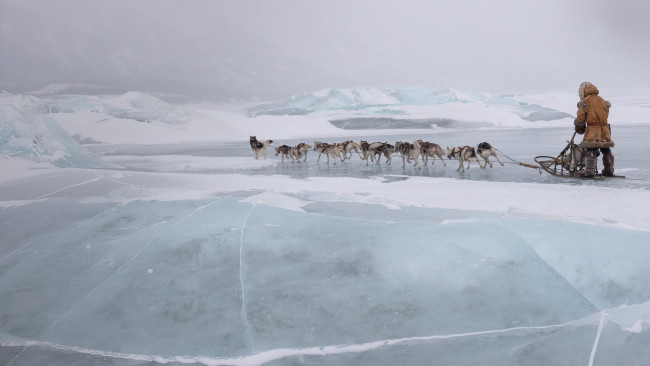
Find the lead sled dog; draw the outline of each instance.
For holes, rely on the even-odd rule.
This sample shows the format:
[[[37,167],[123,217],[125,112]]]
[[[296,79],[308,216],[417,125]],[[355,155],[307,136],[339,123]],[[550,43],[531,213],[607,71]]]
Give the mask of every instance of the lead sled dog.
[[[273,140],[267,140],[263,142],[258,141],[256,137],[257,136],[250,136],[250,145],[255,155],[255,159],[259,159],[259,155],[261,152],[264,156],[265,160],[267,156],[266,151],[267,147],[272,143],[273,143]]]

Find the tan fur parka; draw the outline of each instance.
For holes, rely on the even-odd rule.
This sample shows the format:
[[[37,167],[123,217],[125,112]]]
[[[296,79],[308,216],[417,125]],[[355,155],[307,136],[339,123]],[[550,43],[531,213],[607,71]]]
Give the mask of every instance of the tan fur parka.
[[[588,148],[603,148],[614,147],[614,143],[611,138],[611,131],[608,122],[608,116],[611,103],[598,96],[599,92],[596,86],[588,82],[584,82],[580,85],[579,92],[580,99],[578,106],[577,116],[574,122],[575,130],[578,134],[584,134],[583,140],[578,146]]]

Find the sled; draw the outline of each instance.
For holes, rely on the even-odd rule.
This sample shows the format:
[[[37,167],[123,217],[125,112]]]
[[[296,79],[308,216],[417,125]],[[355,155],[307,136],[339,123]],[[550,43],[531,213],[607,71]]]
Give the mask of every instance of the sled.
[[[601,180],[609,178],[625,178],[625,176],[620,176],[616,175],[612,176],[605,176],[597,173],[597,174],[591,177],[585,177],[581,175],[585,169],[582,154],[580,153],[578,145],[573,142],[576,134],[575,132],[566,147],[555,157],[549,156],[538,156],[534,158],[535,162],[541,167],[541,169],[552,175],[557,177]]]

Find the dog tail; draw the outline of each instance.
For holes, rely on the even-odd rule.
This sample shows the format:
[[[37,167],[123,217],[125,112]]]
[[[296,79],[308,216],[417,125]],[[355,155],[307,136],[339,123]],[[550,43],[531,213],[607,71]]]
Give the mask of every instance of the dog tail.
[[[264,147],[266,147],[273,143],[273,140],[269,140],[271,139],[267,140],[264,143]]]
[[[419,151],[421,147],[419,142],[420,141],[416,139],[416,140],[413,141],[413,144],[415,148]]]

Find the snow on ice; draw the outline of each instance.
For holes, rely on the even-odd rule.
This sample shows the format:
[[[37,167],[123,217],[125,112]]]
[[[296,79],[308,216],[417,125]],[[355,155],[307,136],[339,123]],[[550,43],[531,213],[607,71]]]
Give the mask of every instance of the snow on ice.
[[[422,364],[570,364],[600,365],[643,364],[650,358],[650,211],[650,149],[639,137],[650,133],[647,95],[603,95],[613,103],[611,114],[617,173],[628,178],[602,181],[560,179],[512,164],[457,173],[454,160],[417,169],[400,161],[367,165],[356,157],[334,166],[310,151],[305,163],[281,162],[270,147],[267,160],[254,160],[247,138],[274,139],[273,145],[353,140],[389,141],[421,139],[445,146],[474,145],[486,140],[515,161],[531,163],[534,156],[558,154],[572,134],[575,96],[562,94],[500,96],[420,86],[392,88],[327,89],[277,102],[252,105],[170,104],[142,92],[116,96],[72,96],[42,97],[3,94],[0,98],[0,363],[12,365],[108,363],[113,364],[198,364],[211,365],[350,364],[369,365]]]

